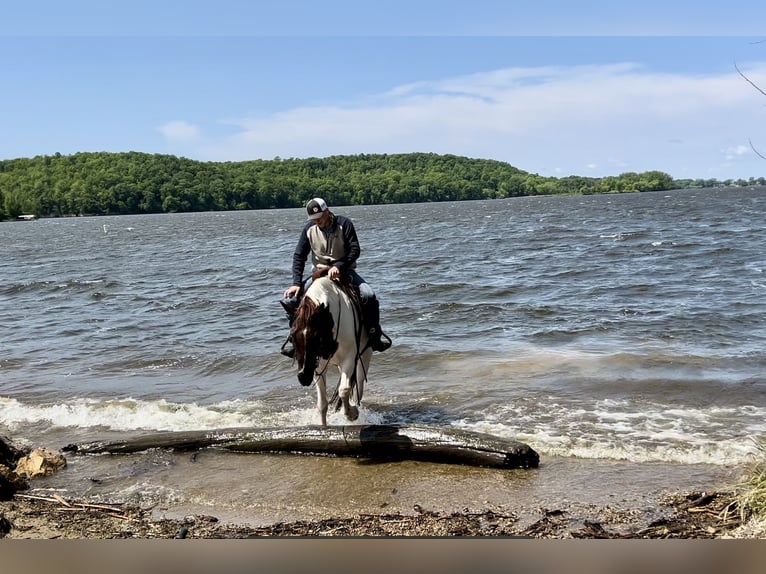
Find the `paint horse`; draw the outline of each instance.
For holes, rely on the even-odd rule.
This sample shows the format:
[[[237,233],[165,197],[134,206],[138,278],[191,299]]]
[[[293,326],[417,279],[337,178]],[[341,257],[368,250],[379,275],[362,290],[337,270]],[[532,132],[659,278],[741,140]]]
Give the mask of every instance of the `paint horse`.
[[[316,382],[317,394],[317,404],[322,426],[327,426],[328,399],[326,386],[328,370],[332,364],[339,370],[339,383],[330,401],[336,412],[342,407],[348,421],[357,420],[370,361],[373,351],[368,345],[368,336],[363,324],[358,295],[347,282],[332,281],[325,276],[315,279],[305,293],[295,315],[291,329],[291,335],[295,351],[294,357],[299,369],[297,375],[299,381],[304,387]]]

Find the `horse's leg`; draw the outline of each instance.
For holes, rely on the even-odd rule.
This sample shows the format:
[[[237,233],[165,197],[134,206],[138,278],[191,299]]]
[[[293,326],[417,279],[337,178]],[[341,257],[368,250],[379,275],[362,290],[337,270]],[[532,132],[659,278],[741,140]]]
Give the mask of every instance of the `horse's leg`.
[[[341,400],[346,418],[350,421],[357,421],[359,414],[358,406],[350,404],[350,398],[352,387],[352,378],[355,359],[350,360],[344,360],[341,366],[341,374],[339,388],[339,396]]]
[[[356,365],[356,376],[357,380],[356,385],[356,404],[361,405],[363,396],[364,386],[366,382],[369,366],[373,350],[369,347],[359,358]]]
[[[328,404],[326,392],[326,380],[324,374],[317,376],[315,380],[317,392],[317,408],[320,415],[321,422],[321,426],[326,427],[327,425],[327,418]]]

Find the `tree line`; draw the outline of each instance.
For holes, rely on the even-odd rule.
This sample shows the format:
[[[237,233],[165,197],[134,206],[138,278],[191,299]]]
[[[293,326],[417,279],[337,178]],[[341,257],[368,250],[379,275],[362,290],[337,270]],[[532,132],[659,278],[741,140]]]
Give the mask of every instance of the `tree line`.
[[[502,198],[531,195],[570,194],[666,190],[693,185],[690,179],[685,186],[664,172],[624,173],[615,177],[594,178],[575,176],[556,178],[529,173],[499,161],[429,153],[387,154],[363,154],[320,158],[257,160],[237,162],[203,162],[166,154],[90,152],[68,155],[56,154],[0,161],[0,219],[15,219],[24,213],[40,217],[286,208],[302,206],[312,196],[322,196],[332,205],[376,204],[451,201]],[[718,183],[695,180],[702,185]]]

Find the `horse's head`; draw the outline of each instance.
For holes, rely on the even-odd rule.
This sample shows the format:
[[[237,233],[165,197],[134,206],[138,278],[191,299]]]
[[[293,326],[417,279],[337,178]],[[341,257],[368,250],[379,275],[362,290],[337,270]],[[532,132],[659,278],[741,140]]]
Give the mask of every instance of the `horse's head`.
[[[334,337],[333,330],[334,323],[329,308],[323,303],[317,304],[308,297],[304,297],[296,313],[291,332],[295,353],[294,357],[298,364],[298,379],[302,386],[308,386],[312,383],[316,369],[321,359],[328,359],[337,351],[338,344]]]

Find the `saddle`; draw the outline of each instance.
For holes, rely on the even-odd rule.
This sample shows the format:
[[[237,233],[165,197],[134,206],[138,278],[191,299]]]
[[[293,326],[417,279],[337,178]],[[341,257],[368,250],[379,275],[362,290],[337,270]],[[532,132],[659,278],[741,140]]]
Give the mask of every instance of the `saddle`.
[[[349,297],[359,311],[362,312],[362,302],[359,287],[350,280],[347,275],[342,274],[337,282],[342,291]],[[291,324],[294,316],[300,304],[303,294],[303,289],[299,296],[280,300],[279,302],[287,314]],[[316,280],[321,277],[325,276],[328,272],[330,268],[325,268],[321,270],[315,270],[312,274],[312,280]]]
[[[375,297],[369,298],[366,304],[363,304],[359,287],[353,283],[347,275],[342,274],[336,284],[347,295],[360,314],[363,325],[370,335],[368,345],[374,350],[382,352],[391,346],[391,340],[380,328],[380,322],[378,301]],[[290,328],[300,304],[300,297],[289,299],[283,299],[279,302],[287,314]],[[294,354],[292,347],[287,347],[291,339],[289,334],[279,351],[284,355],[292,358]],[[330,268],[316,269],[312,274],[312,280],[316,280],[326,275]]]

